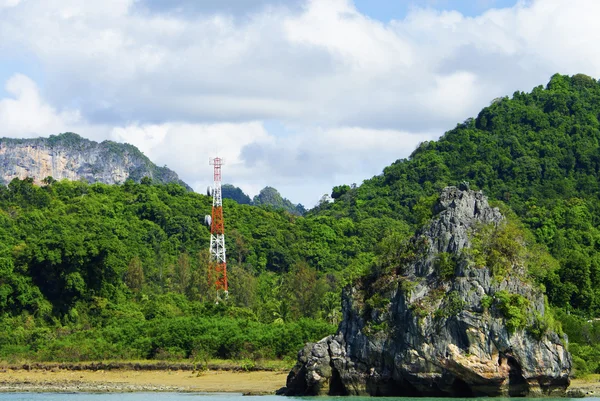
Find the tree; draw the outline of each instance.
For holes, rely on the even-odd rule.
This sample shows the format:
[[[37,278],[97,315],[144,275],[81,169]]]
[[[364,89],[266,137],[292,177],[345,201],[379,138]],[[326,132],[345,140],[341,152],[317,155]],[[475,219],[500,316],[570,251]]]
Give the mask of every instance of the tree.
[[[126,284],[133,292],[138,293],[140,292],[143,286],[145,280],[144,273],[142,265],[140,258],[136,256],[137,257],[132,258],[128,265],[124,280]]]
[[[227,235],[229,239],[230,243],[233,243],[229,253],[230,257],[233,256],[237,262],[237,264],[241,266],[244,261],[246,256],[249,252],[249,249],[243,237],[238,230],[233,229],[229,230]]]
[[[179,255],[177,262],[174,267],[173,278],[173,286],[175,291],[181,294],[185,294],[186,293],[190,283],[191,270],[190,263],[190,258],[185,252]]]
[[[297,319],[301,317],[316,317],[318,311],[321,304],[321,299],[324,294],[324,289],[317,279],[317,271],[304,262],[297,262],[289,272],[285,274],[282,287],[284,299],[288,302],[292,318]]]
[[[232,264],[228,264],[228,279],[230,296],[230,300],[237,306],[253,309],[256,305],[256,294],[257,286],[256,279],[253,275],[242,268],[238,265]]]
[[[349,185],[341,185],[333,188],[331,196],[332,199],[337,199],[346,193],[351,189]]]
[[[48,176],[43,179],[42,178],[42,183],[44,183],[46,185],[51,185],[57,181],[51,176]]]
[[[206,301],[212,301],[213,294],[212,291],[212,282],[209,284],[209,271],[210,255],[208,249],[203,249],[197,253],[197,263],[191,271],[190,279],[190,283],[187,289],[187,295],[189,299],[199,301],[201,300]]]

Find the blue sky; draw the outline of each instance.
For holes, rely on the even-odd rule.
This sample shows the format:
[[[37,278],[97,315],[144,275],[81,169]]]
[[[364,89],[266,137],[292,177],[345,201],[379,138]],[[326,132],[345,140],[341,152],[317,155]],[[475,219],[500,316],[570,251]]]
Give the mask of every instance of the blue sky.
[[[418,1],[412,0],[354,0],[354,4],[360,12],[372,18],[385,22],[395,19],[403,19],[412,8],[429,8],[448,11],[454,10],[471,17],[479,15],[483,12],[491,8],[502,8],[514,6],[518,0],[422,0]]]
[[[228,162],[223,172],[225,181],[238,186],[252,196],[265,186],[273,186],[291,200],[311,207],[335,185],[357,183],[380,173],[389,163],[408,156],[422,141],[433,140],[488,105],[492,99],[546,84],[553,73],[600,75],[600,54],[595,50],[600,42],[599,0],[511,0],[202,0],[0,0],[0,137],[37,137],[71,131],[99,142],[107,139],[134,144],[155,162],[172,168],[192,187],[203,192],[213,176],[207,161],[217,150]],[[439,10],[456,10],[451,15]]]
[[[0,83],[3,83],[16,73],[21,73],[26,75],[38,82],[43,84],[43,68],[36,60],[35,55],[31,54],[25,54],[17,49],[10,48],[0,52]],[[8,95],[3,85],[0,85],[0,98]]]

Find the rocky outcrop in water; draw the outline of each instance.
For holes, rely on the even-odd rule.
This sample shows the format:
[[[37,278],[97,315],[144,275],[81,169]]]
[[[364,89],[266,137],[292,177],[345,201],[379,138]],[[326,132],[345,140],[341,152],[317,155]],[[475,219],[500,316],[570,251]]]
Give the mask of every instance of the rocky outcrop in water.
[[[38,184],[45,178],[49,176],[57,180],[65,179],[74,180],[83,179],[91,183],[98,182],[109,184],[124,183],[128,178],[138,182],[144,177],[148,177],[159,183],[165,183],[174,182],[182,185],[191,190],[189,186],[179,179],[176,173],[165,167],[158,167],[134,146],[110,141],[99,143],[85,139],[74,133],[66,133],[46,138],[24,139],[0,138],[0,184],[6,184],[15,178],[23,179],[30,176]]]
[[[288,375],[286,395],[322,395],[435,396],[489,396],[562,395],[569,384],[571,358],[565,347],[566,339],[554,332],[548,323],[542,291],[528,278],[519,254],[510,255],[510,249],[502,250],[502,243],[487,256],[478,254],[483,241],[496,241],[496,231],[505,226],[504,219],[498,210],[490,207],[483,193],[449,186],[442,193],[435,210],[437,214],[432,222],[418,233],[399,254],[396,265],[385,267],[355,285],[344,290],[342,302],[343,318],[337,333],[314,344],[308,344],[299,352],[297,364]],[[518,241],[504,232],[503,239]],[[479,238],[478,248],[473,247],[474,238]],[[481,259],[494,266],[480,265]]]

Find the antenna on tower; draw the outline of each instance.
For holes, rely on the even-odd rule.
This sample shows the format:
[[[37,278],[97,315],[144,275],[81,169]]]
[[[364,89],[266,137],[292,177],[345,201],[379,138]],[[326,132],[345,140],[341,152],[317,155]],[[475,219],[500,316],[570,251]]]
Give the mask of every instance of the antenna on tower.
[[[221,189],[221,168],[224,163],[222,158],[216,157],[209,159],[209,165],[214,166],[214,184],[212,190],[213,204],[210,219],[206,215],[205,222],[209,222],[211,231],[210,246],[210,256],[208,280],[209,280],[209,286],[214,286],[216,293],[216,304],[220,301],[222,295],[225,300],[228,298],[228,287],[226,265],[226,255],[223,212]]]

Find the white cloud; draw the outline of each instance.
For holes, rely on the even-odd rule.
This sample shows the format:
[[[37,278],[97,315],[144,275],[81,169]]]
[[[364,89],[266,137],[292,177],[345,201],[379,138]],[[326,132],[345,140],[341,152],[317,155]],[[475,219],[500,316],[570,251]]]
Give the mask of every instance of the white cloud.
[[[4,8],[8,8],[17,6],[21,1],[22,0],[0,0],[0,9]]]
[[[59,131],[66,130],[70,127],[78,124],[80,116],[77,111],[68,110],[60,112],[47,104],[41,99],[37,85],[27,76],[17,73],[6,82],[5,91],[14,97],[0,99],[0,124],[3,136],[26,137],[45,135]]]
[[[519,2],[515,7],[488,11],[474,18],[455,12],[414,7],[404,19],[383,23],[360,14],[350,0],[306,0],[301,7],[278,0],[269,8],[267,0],[253,0],[243,13],[216,12],[220,3],[214,1],[191,12],[196,2],[179,0],[180,7],[161,0],[112,0],[102,3],[80,0],[0,0],[0,44],[3,60],[10,60],[11,50],[18,49],[18,62],[29,57],[44,79],[37,84],[21,74],[13,76],[6,86],[7,97],[0,100],[0,136],[47,135],[62,131],[75,131],[96,140],[113,139],[134,143],[159,164],[167,164],[191,184],[204,185],[208,155],[220,150],[230,161],[226,171],[233,183],[253,193],[268,183],[286,190],[289,197],[309,204],[334,184],[358,182],[380,171],[387,164],[410,153],[418,142],[434,137],[476,113],[492,99],[545,83],[553,73],[600,75],[600,54],[594,50],[600,39],[600,25],[594,21],[600,10],[597,0],[539,0]],[[267,131],[265,121],[275,121],[289,128],[285,134]],[[226,9],[237,6],[236,0],[228,0]]]
[[[520,4],[511,9],[491,10],[475,18],[465,17],[456,11],[446,12],[416,8],[403,20],[383,23],[361,15],[349,0],[308,1],[303,8],[261,8],[241,19],[225,14],[142,13],[138,11],[133,0],[111,0],[110,6],[79,0],[57,1],[30,0],[10,9],[0,28],[0,37],[8,38],[36,56],[49,78],[43,90],[52,104],[75,103],[84,116],[93,116],[104,110],[120,123],[184,121],[193,122],[252,121],[270,119],[327,126],[354,126],[416,130],[441,130],[474,114],[491,99],[520,89],[525,90],[545,81],[555,72],[600,74],[600,54],[591,51],[600,38],[600,29],[592,19],[600,10],[600,4],[593,0],[539,0]],[[450,97],[454,94],[462,98],[451,102],[438,100],[435,96]],[[22,28],[25,21],[30,28],[24,32]]]
[[[112,129],[113,140],[130,143],[137,146],[159,165],[167,164],[197,191],[203,192],[207,185],[211,185],[212,171],[207,159],[216,155],[224,157],[223,180],[239,186],[251,195],[257,194],[260,189],[268,185],[274,186],[293,200],[308,205],[314,205],[323,193],[328,193],[334,185],[341,183],[360,183],[364,179],[379,173],[383,167],[401,157],[406,157],[421,141],[435,138],[435,133],[415,134],[390,130],[377,130],[357,128],[316,129],[311,131],[299,132],[283,137],[270,134],[260,122],[243,123],[192,124],[168,123],[160,125],[133,125]]]
[[[107,109],[122,123],[150,120],[157,122],[177,120],[194,122],[274,119],[330,126],[342,125],[396,128],[442,128],[446,118],[422,120],[424,116],[439,111],[424,104],[414,110],[409,110],[415,97],[427,91],[436,91],[436,85],[455,72],[437,71],[448,53],[435,44],[427,46],[402,31],[417,26],[440,23],[442,28],[460,26],[462,18],[458,13],[417,12],[407,20],[386,25],[363,16],[347,0],[309,1],[300,12],[277,8],[250,15],[242,20],[220,15],[143,14],[135,12],[131,1],[117,1],[110,7],[96,7],[93,2],[81,2],[76,0],[39,2],[32,0],[14,9],[0,29],[0,37],[11,38],[38,57],[49,78],[44,90],[51,103],[76,102],[86,117]],[[21,28],[26,21],[32,28],[24,33]],[[471,109],[462,108],[460,117],[465,117]],[[476,92],[477,100],[487,95]]]
[[[75,131],[86,137],[97,140],[109,139],[133,144],[159,165],[167,165],[198,191],[202,192],[212,179],[208,158],[219,154],[225,159],[224,180],[236,184],[253,196],[266,185],[276,186],[285,196],[309,206],[315,204],[323,193],[329,192],[332,186],[342,183],[360,182],[364,179],[379,173],[383,167],[400,157],[406,157],[421,140],[434,138],[435,134],[412,134],[400,131],[342,127],[338,128],[315,128],[303,131],[292,127],[288,135],[280,136],[269,133],[262,122],[224,123],[203,124],[174,122],[159,124],[132,123],[122,126],[95,125],[85,120],[76,112],[68,110],[60,112],[51,107],[40,95],[36,84],[25,75],[16,75],[6,82],[6,90],[15,97],[0,99],[0,123],[4,136],[23,137],[46,136],[66,131]]]
[[[325,48],[337,59],[341,66],[351,72],[356,71],[373,75],[399,69],[412,65],[414,60],[413,50],[409,44],[384,25],[373,21],[363,16],[346,0],[335,0],[325,1],[311,0],[305,13],[299,16],[292,16],[284,19],[284,31],[288,40],[292,43],[300,43]]]
[[[148,156],[158,164],[167,164],[192,185],[195,181],[204,183],[212,179],[208,162],[209,158],[218,155],[224,158],[230,177],[235,176],[239,179],[247,179],[249,175],[240,157],[241,151],[244,146],[253,142],[268,142],[272,139],[264,128],[262,124],[258,122],[241,123],[194,124],[184,123],[168,123],[157,125],[134,124],[124,127],[117,127],[112,130],[111,135],[114,140],[131,143],[139,148]]]

